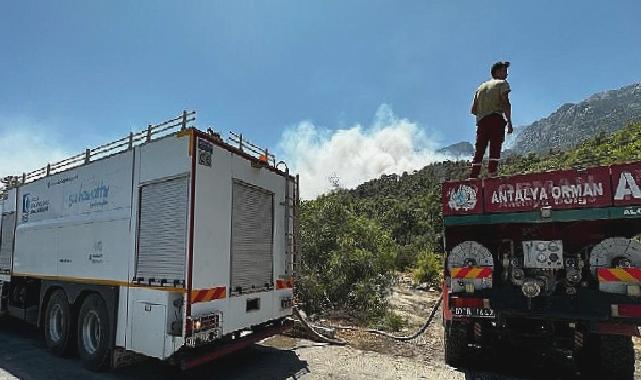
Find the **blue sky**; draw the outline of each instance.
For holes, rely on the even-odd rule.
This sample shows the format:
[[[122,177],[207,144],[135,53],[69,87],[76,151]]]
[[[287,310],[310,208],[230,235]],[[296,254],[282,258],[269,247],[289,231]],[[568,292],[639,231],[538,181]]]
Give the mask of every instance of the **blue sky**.
[[[641,81],[641,1],[584,1],[336,1],[26,1],[4,1],[0,7],[0,147],[28,145],[54,155],[76,152],[177,114],[184,108],[198,110],[198,126],[212,125],[219,131],[241,131],[260,144],[292,156],[282,135],[307,123],[329,142],[335,131],[362,126],[362,134],[370,134],[382,106],[398,120],[410,122],[430,147],[474,139],[474,126],[468,111],[473,90],[488,77],[489,64],[499,59],[512,61],[510,76],[515,125],[527,124],[550,113],[563,103],[580,100],[593,93]],[[7,172],[7,160],[0,162],[0,172]]]

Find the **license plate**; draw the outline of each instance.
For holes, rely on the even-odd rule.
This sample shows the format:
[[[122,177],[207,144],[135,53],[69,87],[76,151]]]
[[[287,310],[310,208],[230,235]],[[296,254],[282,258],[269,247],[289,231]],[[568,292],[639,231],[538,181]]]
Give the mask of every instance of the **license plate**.
[[[452,309],[452,313],[454,317],[474,317],[493,318],[495,315],[494,310],[489,308],[475,308],[457,307]]]

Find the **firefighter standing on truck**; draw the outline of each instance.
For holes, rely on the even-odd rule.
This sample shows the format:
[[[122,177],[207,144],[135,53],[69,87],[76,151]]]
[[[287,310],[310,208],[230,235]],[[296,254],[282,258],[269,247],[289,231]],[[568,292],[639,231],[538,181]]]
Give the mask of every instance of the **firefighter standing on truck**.
[[[491,66],[492,79],[485,82],[479,86],[475,94],[471,111],[476,117],[477,132],[474,157],[472,161],[472,167],[470,178],[478,178],[480,173],[483,159],[488,143],[490,147],[488,168],[489,176],[496,176],[498,171],[498,163],[500,158],[501,148],[504,139],[506,125],[508,134],[513,132],[511,117],[511,106],[508,95],[510,87],[507,81],[509,62],[497,62]]]

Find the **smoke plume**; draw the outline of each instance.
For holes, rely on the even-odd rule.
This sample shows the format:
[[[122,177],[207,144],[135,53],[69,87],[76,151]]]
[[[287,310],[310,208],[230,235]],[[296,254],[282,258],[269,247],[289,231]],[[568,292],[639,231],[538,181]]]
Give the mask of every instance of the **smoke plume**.
[[[301,197],[305,199],[311,199],[336,187],[352,188],[370,179],[386,174],[409,172],[419,169],[432,162],[445,160],[450,157],[435,152],[437,146],[432,138],[414,122],[396,116],[388,105],[380,105],[376,113],[372,124],[366,128],[359,124],[346,129],[330,130],[315,125],[310,121],[302,121],[297,125],[286,129],[281,138],[279,146],[292,170],[300,175]]]

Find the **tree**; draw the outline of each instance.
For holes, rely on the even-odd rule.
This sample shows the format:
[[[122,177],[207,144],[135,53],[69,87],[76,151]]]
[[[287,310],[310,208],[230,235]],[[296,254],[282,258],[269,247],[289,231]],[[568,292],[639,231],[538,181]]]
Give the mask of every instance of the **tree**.
[[[297,290],[307,312],[320,312],[332,309],[340,309],[364,321],[382,316],[386,307],[385,294],[391,282],[397,246],[387,232],[376,222],[366,217],[355,214],[345,193],[336,192],[311,201],[303,202],[301,206],[301,248],[302,254],[299,269]]]

